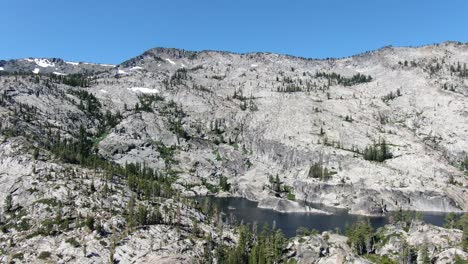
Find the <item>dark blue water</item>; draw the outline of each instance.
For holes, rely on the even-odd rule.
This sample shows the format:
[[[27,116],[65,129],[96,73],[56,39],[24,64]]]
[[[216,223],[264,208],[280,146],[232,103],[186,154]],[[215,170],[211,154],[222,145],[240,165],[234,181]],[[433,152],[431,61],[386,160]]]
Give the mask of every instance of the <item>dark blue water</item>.
[[[305,213],[282,213],[269,209],[258,208],[257,203],[244,198],[230,197],[200,197],[196,199],[203,204],[203,199],[209,199],[212,205],[218,208],[218,211],[223,212],[225,220],[232,222],[233,219],[238,223],[246,223],[253,224],[255,221],[260,228],[266,223],[272,228],[273,224],[277,228],[281,229],[288,238],[296,235],[296,230],[300,227],[305,227],[309,229],[315,229],[319,231],[334,231],[338,229],[344,233],[346,226],[361,220],[369,220],[374,228],[382,227],[390,222],[390,216],[376,217],[370,217],[354,215],[350,214],[345,210],[333,208],[328,208],[321,206],[314,206],[316,208],[333,212],[333,215],[328,215]],[[423,212],[423,221],[439,226],[443,225],[446,214],[442,213],[437,213]]]

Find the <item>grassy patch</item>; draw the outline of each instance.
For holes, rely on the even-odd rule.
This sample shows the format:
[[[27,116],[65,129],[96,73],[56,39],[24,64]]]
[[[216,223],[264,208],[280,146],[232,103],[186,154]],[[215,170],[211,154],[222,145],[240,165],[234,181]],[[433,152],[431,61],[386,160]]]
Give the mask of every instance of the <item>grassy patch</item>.
[[[54,198],[46,198],[38,200],[34,203],[39,204],[43,204],[53,207],[57,206],[58,204],[57,200]]]
[[[384,264],[397,264],[399,263],[393,260],[387,256],[383,256],[371,254],[368,255],[365,255],[364,257],[369,260],[375,263]]]
[[[22,253],[16,253],[12,256],[12,260],[13,259],[23,260],[24,258],[24,254]]]
[[[109,132],[106,132],[104,133],[98,137],[99,138],[94,139],[93,144],[93,146],[95,146],[99,145],[100,142],[106,138],[109,134]]]
[[[287,195],[287,199],[294,201],[296,200],[295,194],[291,193],[288,193]]]

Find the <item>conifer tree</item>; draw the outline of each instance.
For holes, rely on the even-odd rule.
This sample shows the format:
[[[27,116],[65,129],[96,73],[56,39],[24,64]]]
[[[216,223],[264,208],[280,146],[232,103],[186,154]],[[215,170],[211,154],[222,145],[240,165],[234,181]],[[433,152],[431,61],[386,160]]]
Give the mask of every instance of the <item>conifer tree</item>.
[[[10,193],[6,196],[4,204],[4,212],[9,212],[11,211],[13,206],[12,197],[11,193]]]

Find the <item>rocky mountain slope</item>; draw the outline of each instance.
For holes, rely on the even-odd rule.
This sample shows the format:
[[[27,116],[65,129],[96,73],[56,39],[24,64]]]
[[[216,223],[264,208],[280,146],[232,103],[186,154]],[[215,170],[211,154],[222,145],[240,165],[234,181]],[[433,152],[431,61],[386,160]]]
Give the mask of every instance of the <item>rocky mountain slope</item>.
[[[233,187],[233,193],[260,200],[275,192],[271,179],[278,175],[282,185],[288,187],[297,199],[349,208],[357,214],[378,214],[385,210],[407,209],[426,211],[467,211],[466,178],[463,174],[467,164],[468,133],[467,110],[467,44],[449,43],[419,48],[387,48],[343,59],[313,60],[266,53],[238,54],[210,51],[195,52],[173,49],[155,48],[117,66],[65,62],[59,59],[31,59],[0,62],[3,73],[20,72],[32,74],[29,80],[11,81],[10,87],[2,86],[14,100],[56,114],[45,121],[58,126],[77,126],[62,111],[70,106],[59,97],[56,102],[47,102],[27,95],[43,90],[41,76],[48,73],[58,78],[66,78],[72,74],[87,80],[85,90],[97,98],[102,106],[100,111],[121,112],[121,120],[103,136],[97,148],[101,155],[120,164],[127,162],[143,162],[155,168],[164,166],[151,141],[159,141],[168,146],[176,147],[180,171],[179,184],[202,185],[201,180],[215,183],[221,174],[226,176]],[[385,139],[390,158],[380,162],[364,159],[366,151]],[[193,194],[205,193],[199,188],[185,190]],[[67,95],[67,87],[56,87],[57,91]],[[86,129],[93,130],[96,123],[87,123]]]
[[[343,59],[314,60],[268,53],[238,54],[214,51],[195,52],[175,49],[155,48],[118,65],[67,62],[60,59],[25,59],[0,61],[0,114],[2,138],[0,158],[0,201],[10,201],[11,205],[2,209],[5,231],[17,230],[2,238],[2,250],[17,250],[40,246],[36,251],[59,252],[61,261],[72,260],[80,262],[76,250],[85,251],[82,257],[104,262],[111,256],[125,263],[145,258],[149,261],[158,258],[190,258],[203,256],[202,234],[210,233],[220,241],[235,241],[235,237],[225,239],[186,197],[210,194],[243,196],[260,202],[265,207],[281,207],[281,211],[299,211],[296,200],[347,208],[354,214],[378,215],[397,210],[468,212],[468,139],[468,68],[468,44],[448,42],[443,44],[412,48],[389,47]],[[141,237],[126,226],[134,218],[131,208],[142,205],[149,217],[154,204],[162,216],[153,219],[157,224]],[[132,254],[139,247],[154,248],[163,235],[173,231],[176,225],[180,230],[175,241],[171,235],[161,243],[157,256]],[[202,224],[204,232],[189,233],[195,222]],[[68,241],[87,228],[92,232],[86,237]],[[29,261],[35,256],[23,255],[22,260]],[[186,255],[183,247],[191,247]],[[126,237],[123,243],[112,244]],[[87,238],[94,242],[84,245]]]
[[[145,113],[124,120],[100,144],[100,153],[119,162],[142,160],[157,163],[144,145],[146,140],[163,139],[170,145],[176,144],[185,149],[180,157],[188,172],[185,178],[214,178],[218,175],[227,175],[237,194],[259,200],[272,193],[269,178],[279,175],[279,179],[285,186],[291,186],[297,199],[349,208],[355,213],[368,214],[380,213],[385,206],[387,210],[404,209],[434,211],[467,211],[466,178],[463,174],[466,164],[468,130],[466,97],[467,93],[466,73],[467,45],[447,44],[417,48],[388,48],[340,60],[310,60],[274,54],[235,54],[209,51],[196,53],[170,49],[153,49],[123,64],[90,89],[112,109],[134,108],[139,93],[154,92],[177,103],[186,115],[181,120],[184,136],[174,137],[171,128],[150,120],[157,119],[157,114]],[[362,159],[366,148],[384,139],[392,158],[379,163]],[[321,173],[312,173],[315,164]],[[132,133],[138,134],[140,138],[131,137]],[[133,145],[141,148],[128,150]]]

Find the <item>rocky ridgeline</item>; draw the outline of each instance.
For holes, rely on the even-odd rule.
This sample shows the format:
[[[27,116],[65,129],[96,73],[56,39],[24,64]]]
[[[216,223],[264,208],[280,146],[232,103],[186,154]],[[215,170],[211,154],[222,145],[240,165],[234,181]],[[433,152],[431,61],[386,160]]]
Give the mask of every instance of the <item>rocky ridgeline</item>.
[[[2,210],[1,260],[31,262],[40,257],[55,262],[107,262],[114,259],[121,262],[184,262],[206,256],[206,236],[215,237],[215,245],[232,245],[237,237],[227,230],[221,234],[207,215],[185,197],[210,194],[242,196],[260,202],[261,206],[285,212],[299,211],[328,213],[301,206],[297,200],[350,209],[353,214],[380,215],[389,211],[406,210],[452,212],[468,212],[467,176],[468,122],[467,108],[468,45],[450,42],[417,48],[386,48],[343,59],[314,60],[268,53],[237,54],[213,51],[195,52],[157,47],[119,65],[66,62],[60,59],[31,59],[0,61],[0,116],[2,137],[0,147],[0,201],[10,201]],[[153,222],[136,216],[140,205],[146,208],[159,208]],[[460,250],[451,244],[443,247],[449,251],[433,251],[433,258],[442,254],[453,256]],[[339,242],[345,238],[333,235]],[[193,233],[195,222],[199,225]]]
[[[462,234],[458,231],[444,229],[414,221],[409,228],[404,228],[399,225],[388,225],[378,230],[376,235],[380,238],[379,242],[374,245],[376,254],[364,256],[360,256],[354,253],[349,244],[347,237],[335,233],[325,232],[321,234],[314,233],[308,234],[302,234],[290,241],[286,248],[287,253],[289,257],[297,259],[299,263],[426,263],[424,259],[426,257],[432,261],[431,263],[455,263],[458,257],[461,264],[464,259],[468,258],[468,253],[455,246],[460,243]]]

